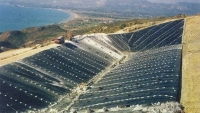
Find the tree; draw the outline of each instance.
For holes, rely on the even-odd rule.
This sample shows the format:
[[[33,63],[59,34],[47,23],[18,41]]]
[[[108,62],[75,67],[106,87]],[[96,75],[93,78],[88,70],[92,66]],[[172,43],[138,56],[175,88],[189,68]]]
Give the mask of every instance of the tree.
[[[120,29],[122,29],[126,27],[126,24],[121,24],[120,27]]]

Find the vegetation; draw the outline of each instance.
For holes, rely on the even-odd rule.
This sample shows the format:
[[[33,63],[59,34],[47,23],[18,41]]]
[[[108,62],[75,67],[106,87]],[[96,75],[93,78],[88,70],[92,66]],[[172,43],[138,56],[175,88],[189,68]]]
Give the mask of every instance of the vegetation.
[[[125,32],[129,32],[140,29],[146,27],[153,25],[159,22],[171,19],[185,18],[186,16],[187,15],[180,14],[172,17],[164,17],[150,18],[136,19],[126,20],[122,20],[114,21],[110,23],[102,23],[97,26],[89,28],[87,28],[87,31],[89,31],[85,33],[112,33],[116,32],[120,30],[124,30]]]
[[[120,30],[123,30],[123,32],[130,32],[136,30],[153,25],[160,21],[164,21],[170,19],[184,18],[187,15],[180,14],[179,15],[171,17],[165,17],[149,18],[137,19],[125,20],[121,19],[101,18],[92,18],[85,16],[80,17],[82,18],[78,18],[69,22],[58,25],[53,25],[38,27],[34,27],[25,29],[21,31],[13,31],[2,33],[1,32],[0,39],[0,52],[4,51],[8,49],[24,47],[32,47],[36,45],[36,44],[47,45],[51,43],[57,37],[62,35],[67,39],[76,35],[80,35],[94,33],[112,33],[116,32]]]
[[[1,34],[0,37],[0,43],[1,51],[14,48],[27,47],[31,47],[36,45],[37,44],[44,44],[51,43],[51,41],[57,37],[62,35],[66,35],[67,30],[62,29],[57,25],[50,25],[48,26],[38,27],[28,28],[21,31],[9,31]]]

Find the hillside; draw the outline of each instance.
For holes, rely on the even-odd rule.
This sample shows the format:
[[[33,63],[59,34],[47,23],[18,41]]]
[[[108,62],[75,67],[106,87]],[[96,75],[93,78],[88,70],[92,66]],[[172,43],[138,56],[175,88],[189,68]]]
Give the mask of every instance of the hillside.
[[[187,16],[183,14],[181,14],[179,15],[168,17],[164,17],[150,18],[134,19],[130,19],[121,21],[117,21],[110,23],[105,24],[101,24],[95,27],[93,27],[90,29],[89,29],[88,33],[114,33],[119,31],[126,32],[130,32],[146,28],[147,27],[157,24],[163,23],[164,22],[171,21],[175,19],[179,19],[184,18]]]
[[[179,86],[180,82],[181,51],[182,49],[181,40],[183,31],[184,19],[178,19],[174,21],[162,23],[158,25],[151,26],[145,29],[123,34],[102,34],[104,33],[82,35],[73,37],[71,41],[67,41],[63,44],[57,45],[51,48],[38,52],[31,50],[29,50],[37,53],[33,54],[27,52],[8,58],[9,60],[13,59],[21,59],[14,62],[3,65],[0,68],[0,83],[2,88],[0,90],[0,98],[4,104],[0,104],[0,112],[10,112],[10,113],[18,111],[26,112],[30,111],[37,112],[68,112],[75,110],[79,113],[84,112],[89,109],[96,111],[103,108],[104,111],[111,111],[112,113],[113,108],[126,108],[138,110],[134,107],[140,105],[140,111],[145,109],[149,111],[153,110],[160,111],[168,107],[161,106],[169,101],[173,101],[170,105],[182,111],[178,104],[180,88]],[[152,103],[156,103],[156,106],[152,106]],[[29,56],[24,58],[27,53]],[[7,59],[3,59],[5,62]]]
[[[16,56],[1,60],[2,65],[0,68],[0,83],[3,88],[0,89],[0,98],[2,102],[0,111],[3,112],[7,111],[11,112],[22,111],[47,112],[73,112],[77,111],[78,113],[87,112],[122,112],[127,113],[135,111],[138,112],[183,112],[182,109],[187,113],[199,113],[199,78],[199,68],[199,16],[193,17],[182,18],[164,22],[142,29],[136,30],[132,32],[116,34],[90,34],[72,37],[72,41],[67,41],[62,45],[52,45],[37,49],[27,51]],[[25,29],[26,33],[29,31]],[[181,104],[185,106],[182,108]]]
[[[167,17],[150,18],[144,19],[136,19],[120,20],[110,19],[104,18],[106,19],[99,18],[81,17],[77,18],[66,23],[63,23],[59,25],[53,25],[37,27],[28,28],[24,29],[21,31],[11,31],[5,32],[0,35],[0,52],[6,51],[12,49],[22,48],[29,47],[33,47],[38,44],[40,44],[43,46],[48,45],[53,42],[51,41],[54,39],[59,36],[64,35],[65,39],[70,39],[68,38],[75,35],[79,35],[95,33],[114,33],[119,31],[120,30],[123,32],[128,32],[137,30],[148,27],[153,25],[172,20],[186,17],[186,15],[175,15],[177,16]]]
[[[57,25],[51,25],[47,26],[39,27],[27,28],[21,31],[11,31],[5,32],[0,35],[0,43],[1,51],[4,51],[10,49],[14,49],[22,47],[28,47],[35,46],[37,44],[41,44],[45,45],[46,44],[51,43],[52,40],[59,36],[64,35],[66,34],[67,30],[62,29]]]

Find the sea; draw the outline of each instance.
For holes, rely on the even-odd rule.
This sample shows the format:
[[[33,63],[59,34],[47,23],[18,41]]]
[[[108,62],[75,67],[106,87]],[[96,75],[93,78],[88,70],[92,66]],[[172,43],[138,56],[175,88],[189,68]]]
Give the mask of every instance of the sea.
[[[53,24],[57,24],[65,22],[69,20],[72,16],[69,12],[64,11],[56,9],[44,8],[25,7],[20,6],[16,6],[8,4],[0,3],[0,32],[3,32],[13,30],[21,30],[25,28],[32,27],[48,25]]]

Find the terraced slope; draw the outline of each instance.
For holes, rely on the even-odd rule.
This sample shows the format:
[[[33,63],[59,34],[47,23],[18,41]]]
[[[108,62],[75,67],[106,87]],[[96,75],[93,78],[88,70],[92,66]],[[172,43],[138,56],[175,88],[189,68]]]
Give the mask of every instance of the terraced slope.
[[[184,36],[183,41],[183,53],[182,57],[183,57],[182,77],[182,88],[181,103],[184,105],[186,113],[200,113],[200,16],[198,16],[196,17],[186,18],[186,23]]]
[[[143,30],[137,31],[132,33],[113,35],[109,35],[109,38],[113,39],[117,43],[121,43],[126,42],[124,43],[128,44],[130,51],[135,52],[140,51],[144,51],[150,49],[157,48],[165,46],[180,44],[182,40],[182,36],[183,30],[184,20],[182,19],[174,21],[173,21],[150,27]],[[124,49],[127,49],[127,47],[125,47],[120,44]]]
[[[146,105],[150,105],[153,103],[172,101],[179,102],[180,97],[181,58],[182,45],[181,47],[184,20],[183,19],[154,26],[153,26],[143,30],[126,34],[117,34],[113,35],[99,34],[79,36],[74,37],[71,41],[64,44],[38,53],[34,55],[0,67],[0,112],[18,112],[30,110],[35,111],[39,111],[44,107],[43,112],[49,112],[47,108],[55,109],[60,112],[63,111],[68,111],[71,109],[75,109],[79,111],[90,108],[94,109],[98,109],[105,106],[109,108],[119,106]]]
[[[81,95],[74,105],[74,109],[80,110],[89,108],[96,109],[106,107],[108,108],[120,106],[141,105],[147,105],[151,106],[151,103],[156,103],[161,102],[161,103],[169,101],[179,101],[179,90],[181,67],[181,44],[176,46],[163,47],[158,49],[153,49],[146,51],[142,52],[138,52],[130,54],[129,59],[125,62],[119,65],[115,68],[110,71],[99,81],[96,84],[92,85],[90,90]]]
[[[115,58],[108,55],[104,56],[99,56],[102,51],[97,51],[100,53],[90,52],[98,49],[92,48],[92,50],[82,49],[74,44],[72,43],[65,43],[64,45],[53,48],[46,50],[27,58],[0,67],[0,102],[1,100],[0,107],[0,112],[12,112],[19,111],[34,110],[53,105],[55,105],[58,101],[60,99],[72,92],[72,90],[80,84],[86,82],[103,70],[108,66],[112,64],[112,63]],[[70,103],[70,101],[64,103]]]

